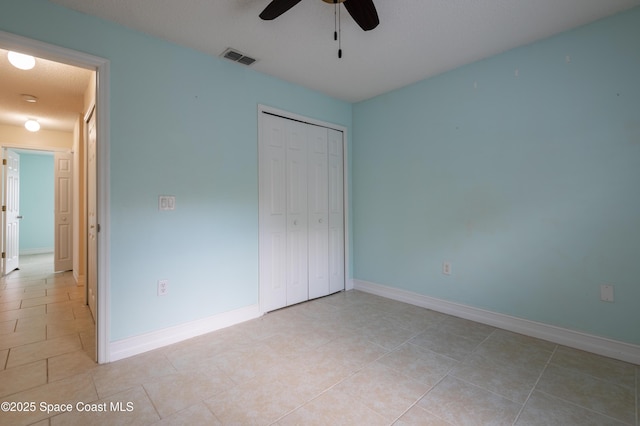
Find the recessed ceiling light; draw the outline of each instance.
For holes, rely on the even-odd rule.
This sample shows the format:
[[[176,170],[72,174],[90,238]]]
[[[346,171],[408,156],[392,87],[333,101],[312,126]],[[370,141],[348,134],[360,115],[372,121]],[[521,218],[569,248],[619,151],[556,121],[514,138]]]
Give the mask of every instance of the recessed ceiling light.
[[[25,127],[28,131],[32,132],[36,132],[40,130],[40,125],[37,120],[31,119],[30,119],[25,122]]]
[[[8,58],[11,64],[17,68],[24,70],[28,70],[32,69],[35,65],[35,59],[33,56],[22,54],[17,52],[9,51],[8,54]]]
[[[26,94],[20,94],[21,98],[26,102],[31,103],[36,103],[38,99],[38,98],[32,95]]]

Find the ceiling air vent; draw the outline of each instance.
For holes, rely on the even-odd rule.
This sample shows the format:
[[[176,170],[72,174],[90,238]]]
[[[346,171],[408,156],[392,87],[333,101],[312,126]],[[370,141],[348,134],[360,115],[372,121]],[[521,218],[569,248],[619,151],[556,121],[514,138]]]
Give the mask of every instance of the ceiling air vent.
[[[254,63],[256,59],[246,56],[240,52],[231,48],[227,48],[220,56],[225,58],[248,66]]]

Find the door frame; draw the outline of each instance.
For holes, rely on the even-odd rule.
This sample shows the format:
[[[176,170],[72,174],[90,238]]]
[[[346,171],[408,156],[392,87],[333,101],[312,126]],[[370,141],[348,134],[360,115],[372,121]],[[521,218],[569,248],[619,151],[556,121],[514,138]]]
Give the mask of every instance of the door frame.
[[[347,127],[340,125],[311,118],[298,114],[268,106],[263,104],[258,104],[257,113],[258,111],[257,146],[257,154],[262,140],[262,130],[264,113],[279,116],[283,118],[336,130],[343,132],[343,205],[344,227],[344,255],[345,291],[352,290],[354,286],[351,276],[350,253],[350,241],[349,237],[350,233],[349,193],[350,181],[348,149],[349,143]],[[261,315],[266,313],[262,304],[262,289],[260,281],[260,277],[258,274],[259,294],[259,303]],[[258,195],[260,186],[258,181]],[[259,181],[259,169],[257,175]]]
[[[98,207],[97,211],[100,227],[100,236],[98,240],[98,313],[96,322],[97,336],[97,353],[98,363],[108,363],[110,359],[110,245],[108,236],[110,232],[110,209],[109,172],[110,120],[109,83],[110,63],[107,59],[2,31],[0,31],[0,46],[8,50],[17,50],[38,57],[79,67],[91,69],[96,71],[96,95],[98,152],[97,171],[97,197]]]

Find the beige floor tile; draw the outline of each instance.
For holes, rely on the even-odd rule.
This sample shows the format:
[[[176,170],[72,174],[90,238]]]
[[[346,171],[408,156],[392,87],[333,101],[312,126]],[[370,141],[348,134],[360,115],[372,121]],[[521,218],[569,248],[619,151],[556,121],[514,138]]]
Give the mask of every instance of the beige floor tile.
[[[208,408],[203,402],[201,402],[176,413],[154,424],[154,426],[189,426],[198,425],[221,426],[222,424]]]
[[[213,396],[231,389],[235,385],[228,376],[221,371],[213,368],[206,371],[201,370],[189,371],[183,371],[163,376],[147,382],[143,386],[161,417],[165,418],[177,412]]]
[[[410,340],[410,343],[417,345],[451,358],[458,360],[462,360],[467,356],[478,346],[481,341],[464,337],[449,333],[445,330],[443,330],[438,327],[432,327]]]
[[[57,322],[53,324],[47,325],[47,339],[52,339],[63,336],[71,334],[76,334],[83,331],[90,331],[94,329],[95,325],[92,318],[77,320],[76,319],[68,321],[61,322]]]
[[[97,368],[97,364],[92,360],[86,352],[82,350],[79,350],[74,352],[52,357],[48,359],[48,374],[49,382],[52,382],[66,378],[80,373],[89,372]]]
[[[26,308],[0,312],[0,321],[14,320],[15,319],[31,317],[43,315],[46,313],[46,305],[41,305],[30,308]]]
[[[608,416],[630,424],[634,423],[636,419],[636,411],[635,390],[621,385],[602,380],[586,374],[551,364],[547,368],[535,389]]]
[[[9,334],[7,333],[12,333],[16,330],[16,326],[17,320],[13,319],[15,320],[11,320],[5,321],[0,322],[0,335]]]
[[[570,426],[597,426],[608,425],[613,426],[626,424],[614,419],[595,412],[541,392],[534,392],[527,402],[515,425],[518,426],[535,426],[546,425],[553,426],[557,425]]]
[[[378,363],[375,363],[359,371],[334,387],[343,393],[355,396],[363,403],[391,422],[400,416],[425,394],[429,390],[430,386],[412,379],[392,369]]]
[[[524,403],[529,396],[541,373],[545,364],[528,367],[519,363],[506,363],[499,360],[488,358],[474,352],[473,354],[468,357],[452,370],[451,375],[452,376],[488,390],[493,392],[515,402]]]
[[[458,361],[436,353],[410,343],[401,346],[378,360],[379,363],[396,370],[405,375],[430,386],[434,385],[448,374],[449,371],[458,364]]]
[[[318,349],[319,352],[330,354],[339,354],[345,363],[350,364],[362,365],[370,363],[386,355],[389,351],[361,336],[355,334],[349,337],[344,337],[335,339],[329,342],[321,348]]]
[[[30,291],[26,291],[23,289],[7,289],[9,290],[0,291],[0,303],[4,303],[12,301],[28,299],[33,298],[46,296],[46,289],[38,289]]]
[[[113,395],[108,398],[90,402],[86,404],[74,405],[74,410],[51,418],[51,426],[83,426],[92,424],[111,425],[148,425],[154,423],[160,419],[153,405],[142,388],[138,386],[132,389]],[[90,411],[92,410],[104,410],[102,411]]]
[[[82,345],[82,349],[87,353],[95,360],[96,358],[96,351],[97,347],[96,336],[96,332],[94,328],[93,330],[89,330],[85,331],[79,333]]]
[[[464,337],[468,339],[481,342],[496,330],[494,327],[483,324],[460,318],[449,316],[442,321],[439,325],[439,328],[451,334]]]
[[[402,309],[402,306],[396,305],[399,307],[389,310],[391,311],[383,316],[396,324],[396,325],[416,334],[432,326],[439,324],[447,318],[447,316],[430,310],[413,306],[409,308]]]
[[[392,425],[397,426],[453,426],[453,425],[437,417],[418,406],[414,406],[409,410]]]
[[[357,425],[366,425],[370,426],[379,425],[387,425],[390,423],[385,418],[364,404],[356,398],[348,394],[345,394],[335,389],[331,389],[317,398],[311,401],[282,418],[276,424],[280,426],[299,425],[311,426],[340,425],[348,426]]]
[[[481,388],[451,377],[447,377],[437,385],[422,399],[418,402],[418,406],[438,417],[456,425],[511,425],[515,420],[522,406]]]
[[[48,412],[40,409],[40,403],[51,404],[75,404],[78,402],[92,402],[97,400],[97,395],[90,374],[81,374],[62,380],[44,385],[25,391],[13,394],[7,397],[2,399],[2,401],[32,401],[37,402],[38,409],[32,412],[26,413],[3,413],[2,420],[8,425],[29,425],[60,413],[54,412]]]
[[[46,338],[46,326],[41,326],[39,327],[35,327],[27,330],[3,335],[0,341],[0,349],[19,348],[26,345],[42,341]],[[30,363],[31,360],[25,361]]]
[[[3,350],[0,350],[0,371],[5,369],[6,367],[6,361],[8,357],[9,350],[7,349]]]
[[[60,312],[60,311],[71,310],[72,313],[74,309],[83,308],[86,306],[82,301],[76,300],[70,300],[66,301],[63,301],[52,303],[47,304],[47,313]]]
[[[558,366],[580,372],[600,379],[633,389],[635,386],[634,380],[635,366],[625,362],[563,346],[559,346],[551,360],[551,363]]]
[[[20,299],[18,300],[10,301],[6,302],[0,301],[0,312],[13,310],[20,309],[22,300]]]
[[[29,389],[47,383],[47,362],[44,360],[14,368],[10,368],[5,370],[0,370],[0,398],[11,394]]]
[[[269,425],[306,402],[301,396],[291,391],[290,387],[278,381],[254,380],[241,384],[211,398],[206,400],[205,403],[215,416],[224,424],[255,425]]]
[[[51,313],[47,313],[37,316],[30,317],[18,319],[17,322],[16,331],[22,331],[27,330],[34,327],[41,326],[45,326],[51,324],[63,323],[74,319],[73,313],[70,309],[65,311],[55,312]]]
[[[55,356],[76,351],[81,349],[81,344],[78,334],[60,337],[55,339],[40,341],[33,343],[23,345],[12,349],[10,352],[7,364],[7,368],[25,364],[30,362]]]
[[[544,367],[551,358],[555,345],[545,342],[538,343],[533,338],[525,339],[524,336],[496,330],[475,349],[474,353],[482,356],[497,363],[506,364],[510,366],[526,367],[541,373]]]
[[[376,344],[388,350],[391,350],[403,344],[416,335],[416,333],[406,328],[401,327],[398,323],[385,318],[377,318],[371,320],[358,331],[363,337]]]
[[[65,302],[70,301],[67,293],[62,294],[56,294],[58,295],[40,297],[28,299],[23,300],[21,307],[24,308],[33,307],[33,306],[50,304],[54,303]]]
[[[157,378],[177,372],[176,370],[167,359],[164,354],[157,351],[153,351],[108,364],[101,365],[96,369],[92,371],[93,378],[97,392],[102,399],[109,396],[143,384]]]

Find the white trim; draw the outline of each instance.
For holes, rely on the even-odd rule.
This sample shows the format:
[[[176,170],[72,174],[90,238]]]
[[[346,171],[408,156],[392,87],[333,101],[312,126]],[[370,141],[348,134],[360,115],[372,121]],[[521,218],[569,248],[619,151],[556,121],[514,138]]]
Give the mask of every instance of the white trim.
[[[5,49],[12,49],[43,58],[97,71],[97,115],[98,159],[97,163],[98,171],[98,215],[102,237],[98,237],[98,306],[97,333],[98,363],[105,363],[110,361],[109,347],[110,327],[110,245],[108,236],[110,232],[109,168],[110,136],[110,99],[109,76],[110,64],[108,60],[103,58],[5,32],[0,30],[0,45]]]
[[[470,306],[456,303],[395,288],[360,280],[354,280],[354,289],[422,307],[443,313],[489,325],[510,331],[542,339],[563,345],[628,362],[640,365],[640,346],[542,323],[493,312]]]
[[[19,255],[21,256],[25,255],[25,256],[41,254],[53,254],[55,248],[51,247],[45,247],[43,248],[21,249],[20,248]]]
[[[348,150],[349,143],[347,127],[340,125],[311,118],[287,111],[261,104],[258,104],[258,146],[259,148],[261,134],[263,113],[274,114],[282,117],[324,127],[343,132],[343,201],[344,231],[344,245],[345,291],[353,289],[353,281],[349,278],[351,274],[350,268],[349,235],[349,183]],[[262,300],[262,290],[259,282],[259,300]],[[256,164],[257,169],[259,164]]]
[[[247,321],[261,316],[259,305],[255,304],[242,308],[160,330],[112,342],[110,346],[111,361],[115,361],[179,342],[188,339]]]

